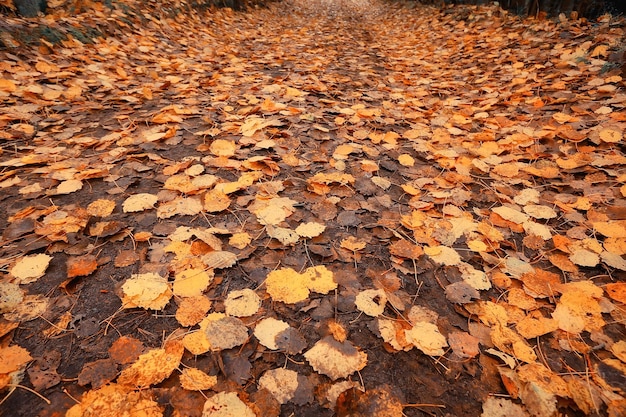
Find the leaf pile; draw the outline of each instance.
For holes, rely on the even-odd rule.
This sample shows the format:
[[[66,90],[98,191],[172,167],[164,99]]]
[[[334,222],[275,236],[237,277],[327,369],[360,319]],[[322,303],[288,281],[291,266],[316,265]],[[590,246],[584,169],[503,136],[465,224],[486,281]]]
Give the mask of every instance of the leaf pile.
[[[439,9],[392,4],[375,0],[289,1],[244,13],[221,10],[170,17],[145,9],[145,25],[87,44],[73,37],[18,54],[1,51],[0,179],[2,215],[0,303],[0,386],[6,394],[3,409],[28,401],[24,384],[52,400],[36,406],[41,413],[62,412],[68,416],[167,415],[211,416],[348,415],[399,416],[422,412],[481,415],[554,416],[565,412],[625,416],[626,182],[624,74],[611,62],[625,42],[624,22],[605,15],[598,20],[521,20],[494,6]],[[81,19],[126,22],[123,8],[106,18],[100,3],[94,3],[95,15],[66,17],[60,8],[50,17],[81,26]],[[80,399],[70,403],[63,391]]]

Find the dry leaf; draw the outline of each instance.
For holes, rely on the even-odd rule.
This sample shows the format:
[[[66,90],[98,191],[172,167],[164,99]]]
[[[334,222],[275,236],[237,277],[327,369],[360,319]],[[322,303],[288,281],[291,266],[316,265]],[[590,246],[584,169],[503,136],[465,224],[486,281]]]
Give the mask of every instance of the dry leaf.
[[[260,378],[258,384],[260,389],[267,389],[280,404],[284,404],[289,401],[292,400],[298,388],[298,373],[287,369],[279,368],[266,371]]]
[[[244,344],[248,338],[248,330],[241,320],[234,317],[224,317],[208,322],[205,327],[204,332],[205,336],[213,350],[225,350]]]
[[[204,405],[202,417],[256,417],[256,415],[248,405],[239,399],[236,393],[232,392],[220,392],[207,400]]]
[[[382,315],[385,309],[387,301],[387,297],[385,291],[380,289],[369,289],[358,293],[355,299],[355,304],[358,309],[369,316],[376,317]]]
[[[208,288],[214,277],[213,270],[195,269],[189,269],[179,272],[176,276],[172,286],[173,294],[182,297],[194,297],[201,296],[204,291]]]
[[[34,282],[45,274],[45,272],[53,258],[51,256],[44,254],[39,254],[35,255],[30,255],[19,259],[11,269],[10,274],[17,279],[20,284],[28,284]]]
[[[241,290],[236,290],[229,292],[224,303],[226,315],[238,317],[248,317],[257,313],[261,305],[261,299],[256,293],[256,292],[250,289],[245,289]]]
[[[345,378],[354,373],[364,368],[367,363],[367,355],[354,346],[351,342],[347,341],[341,343],[337,341],[330,335],[316,342],[311,349],[304,353],[304,356],[315,371],[325,375],[334,380],[341,378]]]
[[[138,212],[154,208],[159,198],[155,195],[146,193],[139,193],[141,194],[136,194],[129,197],[123,202],[122,207],[124,213],[134,212]]]
[[[443,348],[448,346],[446,339],[439,331],[436,325],[428,322],[418,322],[410,329],[405,331],[405,339],[427,355],[432,356],[440,356],[444,354],[444,350]]]
[[[184,389],[196,391],[200,391],[207,390],[211,388],[217,384],[217,377],[208,375],[202,371],[196,368],[185,368],[181,373],[180,377],[180,381],[181,385]]]
[[[172,296],[172,292],[166,278],[154,273],[147,273],[143,274],[135,274],[125,281],[121,288],[123,293],[122,297],[123,308],[134,308],[138,307],[155,310],[162,310],[167,304]]]
[[[67,411],[66,417],[117,417],[126,415],[131,416],[136,416],[136,410],[141,410],[141,417],[163,417],[163,411],[159,404],[150,398],[150,395],[146,392],[136,392],[127,387],[115,384],[109,384],[97,390],[88,391],[81,399],[81,403],[75,405]]]
[[[164,380],[179,366],[184,350],[183,344],[177,340],[170,340],[165,343],[164,348],[154,349],[140,355],[138,359],[129,367],[122,371],[117,380],[118,384],[141,389],[159,383]]]

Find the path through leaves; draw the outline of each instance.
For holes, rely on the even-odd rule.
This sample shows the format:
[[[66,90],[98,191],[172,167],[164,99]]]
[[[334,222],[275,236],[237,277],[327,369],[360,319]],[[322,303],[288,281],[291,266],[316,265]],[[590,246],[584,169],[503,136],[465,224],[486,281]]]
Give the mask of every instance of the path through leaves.
[[[626,97],[620,60],[625,37],[623,20],[521,20],[494,7],[431,8],[370,0],[292,0],[243,13],[225,10],[175,15],[141,1],[110,9],[98,2],[88,14],[66,17],[61,7],[45,20],[51,25],[117,24],[117,33],[90,44],[75,37],[30,49],[1,50],[0,223],[2,227],[0,299],[0,379],[2,416],[77,416],[323,416],[480,415],[485,416],[625,415],[626,202],[624,139]]]

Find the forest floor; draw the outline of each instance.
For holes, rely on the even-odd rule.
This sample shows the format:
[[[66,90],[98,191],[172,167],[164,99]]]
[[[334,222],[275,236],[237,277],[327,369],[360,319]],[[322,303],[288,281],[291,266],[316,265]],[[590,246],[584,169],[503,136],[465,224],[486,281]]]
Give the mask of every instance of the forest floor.
[[[127,2],[114,8],[91,2],[86,12],[70,15],[58,7],[49,16],[28,20],[8,17],[0,27],[0,126],[0,416],[485,416],[626,415],[626,199],[624,21],[606,15],[596,21],[521,19],[494,6],[438,8],[376,0],[291,0],[239,13],[230,10],[188,11],[181,2],[171,9],[149,8],[150,2]],[[42,40],[25,44],[17,28],[36,28]]]

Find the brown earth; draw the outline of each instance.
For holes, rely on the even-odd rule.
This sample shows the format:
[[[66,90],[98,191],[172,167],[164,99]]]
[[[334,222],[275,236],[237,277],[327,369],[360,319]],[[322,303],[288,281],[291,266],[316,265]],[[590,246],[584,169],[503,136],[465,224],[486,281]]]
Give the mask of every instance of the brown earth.
[[[623,131],[626,126],[624,82],[612,56],[623,54],[624,23],[605,16],[599,22],[521,20],[494,7],[435,8],[370,0],[293,0],[240,13],[224,10],[170,17],[145,10],[143,26],[124,26],[130,12],[93,3],[92,12],[70,17],[57,10],[48,23],[70,38],[2,49],[0,171],[1,284],[3,377],[0,416],[59,416],[83,399],[82,415],[118,416],[125,401],[137,415],[200,416],[207,398],[231,391],[260,416],[396,416],[545,415],[617,415],[626,410],[624,328],[626,220]],[[181,272],[195,267],[215,275],[200,295],[212,303],[209,313],[229,312],[229,293],[250,288],[261,298],[259,310],[236,319],[249,333],[232,347],[192,352],[187,345],[179,364],[160,379],[148,365],[138,370],[147,383],[122,384],[139,355],[165,351],[199,327],[179,319],[186,294],[173,283]],[[301,279],[297,272],[325,265],[337,287],[289,302],[265,283],[277,271],[289,271],[286,285]],[[305,353],[328,335],[342,344],[346,363],[356,349],[368,357],[338,378],[316,368]],[[295,328],[285,349],[273,349],[253,334],[258,323],[271,316]],[[267,371],[284,368],[298,373],[298,388],[283,401],[259,385]],[[164,293],[144,295],[133,308],[128,283],[142,273],[167,277]],[[191,367],[218,378],[210,389],[184,390],[181,373]],[[105,38],[78,40],[66,29],[113,24],[122,29]],[[100,408],[84,398],[110,383],[126,396],[120,404],[102,393]],[[359,302],[359,296],[373,289],[384,312],[376,314]],[[36,268],[36,254],[50,255],[42,273],[20,272],[18,265]],[[154,204],[133,208],[127,198],[141,194]],[[206,264],[211,253],[231,259],[223,265]],[[115,205],[111,214],[99,212],[94,201]],[[13,25],[46,24],[42,19],[7,21]],[[138,398],[149,398],[150,410],[140,415]],[[31,357],[9,355],[13,345],[25,349]],[[181,239],[173,237],[184,227],[195,229]],[[143,3],[127,3],[136,17]],[[155,307],[157,296],[167,297],[165,307]],[[16,303],[7,294],[17,288],[20,294]],[[394,330],[390,336],[380,332],[388,323]],[[327,391],[344,383],[333,398]],[[301,232],[307,223],[318,232]],[[22,370],[23,379],[6,375]]]

